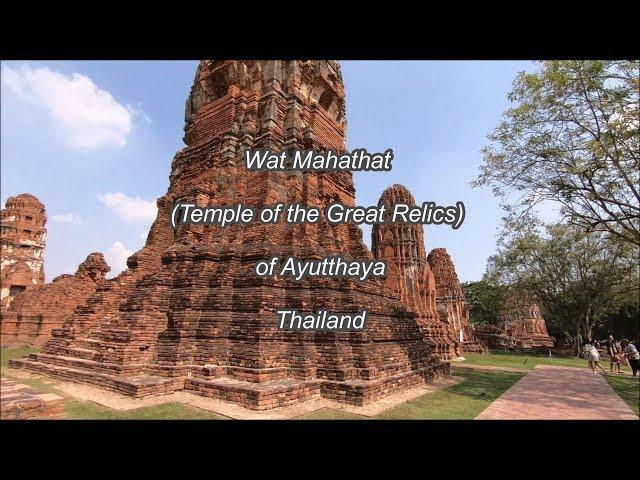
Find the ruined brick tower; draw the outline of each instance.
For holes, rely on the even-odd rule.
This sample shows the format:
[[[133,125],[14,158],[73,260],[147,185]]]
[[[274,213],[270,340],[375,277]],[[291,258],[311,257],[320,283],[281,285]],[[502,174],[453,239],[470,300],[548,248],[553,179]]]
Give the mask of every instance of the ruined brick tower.
[[[514,347],[522,349],[542,349],[554,347],[554,339],[548,333],[545,320],[540,309],[537,304],[533,303],[523,295],[512,291],[507,297],[500,314],[500,318],[497,326],[503,331],[506,336],[514,342]]]
[[[441,319],[448,324],[449,328],[463,345],[463,350],[469,352],[483,353],[485,349],[477,340],[469,320],[469,309],[466,298],[459,281],[452,259],[445,248],[436,248],[431,251],[427,258],[434,274],[436,286],[436,297],[437,309]]]
[[[1,250],[0,279],[0,300],[2,306],[8,306],[16,295],[37,285],[44,283],[44,254],[46,235],[45,225],[46,221],[45,207],[36,197],[30,194],[24,193],[13,197],[9,197],[6,203],[6,208],[0,211],[0,246]]]
[[[436,345],[436,353],[443,359],[451,359],[461,355],[461,350],[446,322],[442,321],[438,315],[436,304],[436,289],[435,278],[428,262],[425,247],[423,228],[422,224],[409,224],[399,222],[372,225],[372,250],[375,257],[387,261],[387,270],[386,287],[397,292],[406,308],[417,313],[430,339]],[[399,203],[415,206],[415,200],[411,193],[404,186],[396,184],[386,189],[380,197],[379,205],[386,205],[387,222],[393,211],[393,205]]]
[[[499,313],[499,318],[496,324],[484,325],[476,330],[476,337],[488,348],[496,349],[525,350],[540,350],[545,351],[549,348],[554,347],[555,341],[548,333],[545,320],[540,309],[537,304],[533,303],[524,295],[512,287],[506,296],[502,307]]]
[[[295,202],[322,208],[333,201],[353,206],[355,193],[351,172],[330,173],[246,171],[242,153],[247,149],[304,149],[345,151],[345,120],[344,88],[338,62],[328,61],[202,61],[186,104],[185,147],[173,159],[168,193],[158,200],[158,214],[144,248],[128,259],[128,269],[87,299],[44,346],[43,353],[12,364],[75,380],[88,382],[136,396],[163,393],[180,389],[239,403],[252,409],[268,409],[322,396],[357,405],[368,403],[394,390],[426,382],[447,373],[449,367],[438,360],[414,313],[404,309],[397,293],[385,288],[382,280],[358,281],[341,278],[310,278],[302,282],[279,278],[260,278],[252,273],[256,262],[271,256],[317,259],[339,254],[348,259],[373,259],[356,225],[298,224],[210,226],[187,224],[173,232],[168,224],[169,212],[174,201],[194,202],[204,207],[243,204],[256,207]],[[293,332],[276,330],[276,310],[284,308],[310,312],[320,309],[348,313],[368,309],[367,328],[361,332]]]

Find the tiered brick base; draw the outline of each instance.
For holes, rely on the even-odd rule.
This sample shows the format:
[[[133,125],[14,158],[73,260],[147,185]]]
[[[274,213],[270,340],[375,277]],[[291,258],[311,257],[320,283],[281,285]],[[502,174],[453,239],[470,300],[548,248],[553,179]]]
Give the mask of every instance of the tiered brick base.
[[[130,377],[120,377],[108,372],[110,364],[102,364],[98,366],[95,362],[74,358],[48,355],[32,355],[23,359],[13,359],[9,361],[9,367],[22,368],[36,373],[40,373],[67,381],[85,383],[93,385],[133,397],[168,394],[182,388],[183,382],[173,379],[154,376],[144,374]]]
[[[471,340],[473,341],[467,341],[463,342],[463,351],[465,352],[476,353],[486,353],[486,349],[480,342],[476,340]]]
[[[64,408],[64,398],[53,394],[42,393],[31,387],[4,378],[0,380],[0,416],[1,420],[12,419],[57,418],[62,416]]]
[[[100,373],[96,373],[97,367],[90,361],[57,356],[32,354],[28,358],[11,360],[8,365],[68,381],[90,384],[136,398],[148,396],[169,394],[182,389],[204,396],[232,402],[253,410],[264,410],[286,406],[322,397],[357,406],[364,406],[398,390],[430,383],[443,378],[451,372],[449,363],[431,363],[421,368],[410,370],[404,365],[391,366],[388,376],[372,380],[359,379],[340,381],[314,378],[306,380],[283,376],[287,372],[264,372],[268,375],[277,374],[269,381],[255,381],[240,380],[229,375],[228,369],[208,366],[204,369],[193,367],[198,372],[184,379],[162,377],[148,374],[126,377],[119,377],[108,373],[110,365],[103,365]],[[254,379],[262,377],[255,370],[250,377]]]

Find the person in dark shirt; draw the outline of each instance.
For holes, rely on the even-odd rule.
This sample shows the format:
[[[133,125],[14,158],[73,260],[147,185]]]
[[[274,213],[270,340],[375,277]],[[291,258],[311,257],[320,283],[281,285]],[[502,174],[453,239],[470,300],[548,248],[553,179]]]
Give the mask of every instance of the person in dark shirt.
[[[610,371],[613,372],[621,373],[621,364],[620,360],[621,354],[618,343],[614,339],[612,335],[609,335],[606,344],[607,353],[610,359]]]

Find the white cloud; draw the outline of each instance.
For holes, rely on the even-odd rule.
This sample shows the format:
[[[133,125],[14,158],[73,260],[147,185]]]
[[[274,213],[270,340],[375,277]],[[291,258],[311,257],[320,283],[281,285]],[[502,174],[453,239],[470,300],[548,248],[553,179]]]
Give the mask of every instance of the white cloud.
[[[110,265],[111,269],[110,275],[116,275],[120,273],[127,268],[126,262],[128,257],[135,253],[131,250],[127,249],[123,243],[119,241],[115,241],[111,246],[106,256],[107,258],[107,263]]]
[[[132,105],[127,105],[127,108],[132,115],[141,117],[146,123],[151,124],[152,122],[151,118],[142,110],[142,105],[139,101],[136,107],[130,106]]]
[[[66,213],[68,214],[60,214],[52,215],[51,219],[55,222],[60,223],[67,223],[80,224],[82,219],[78,216],[71,213]]]
[[[157,213],[156,203],[153,201],[148,201],[138,197],[130,197],[123,193],[119,192],[101,194],[97,195],[98,199],[104,204],[111,209],[121,218],[128,223],[144,222],[150,224],[155,220]]]
[[[8,91],[27,102],[43,106],[57,125],[61,127],[68,136],[68,142],[74,147],[90,149],[111,145],[122,147],[126,145],[127,138],[132,128],[132,109],[118,103],[109,92],[96,86],[88,76],[78,73],[68,76],[45,67],[35,69],[25,64],[15,69],[2,64],[2,82]]]

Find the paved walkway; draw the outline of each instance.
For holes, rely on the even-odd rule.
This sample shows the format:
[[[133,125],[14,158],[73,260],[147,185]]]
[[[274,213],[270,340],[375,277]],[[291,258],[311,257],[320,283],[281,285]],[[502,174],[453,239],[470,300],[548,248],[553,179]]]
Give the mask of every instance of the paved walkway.
[[[639,419],[626,404],[613,390],[602,376],[586,368],[539,365],[504,393],[475,419],[507,420],[526,419],[567,420],[574,419],[605,419],[616,420]]]

